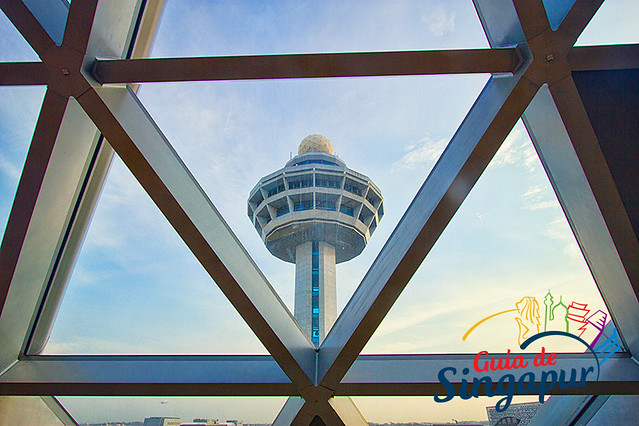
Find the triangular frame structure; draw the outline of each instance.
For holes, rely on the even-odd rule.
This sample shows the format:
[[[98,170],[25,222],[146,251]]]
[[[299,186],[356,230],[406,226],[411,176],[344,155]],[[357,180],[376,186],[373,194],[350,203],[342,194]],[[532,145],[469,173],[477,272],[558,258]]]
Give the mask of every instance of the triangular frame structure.
[[[637,182],[624,182],[607,159],[574,79],[578,73],[639,69],[639,45],[572,47],[603,0],[554,1],[548,9],[538,0],[474,0],[491,49],[145,59],[163,5],[161,0],[119,2],[75,1],[69,6],[58,0],[28,1],[0,0],[0,7],[39,56],[42,62],[0,63],[0,85],[48,85],[0,251],[0,395],[98,395],[291,396],[277,420],[278,424],[357,424],[335,396],[432,395],[443,390],[436,374],[444,366],[463,367],[472,355],[393,355],[363,356],[359,354],[521,115],[625,345],[626,353],[609,360],[598,381],[562,392],[584,395],[636,394],[639,387],[639,368],[632,358],[639,354],[639,249],[636,209],[624,199],[624,188]],[[489,81],[318,351],[314,347],[136,97],[132,84],[145,82],[447,74],[452,73],[492,73]],[[261,356],[46,356],[40,355],[112,154],[112,146],[271,355]],[[559,357],[558,367],[588,365],[589,357],[572,354]],[[66,215],[51,216],[49,211],[64,211]],[[573,413],[587,412],[566,406]],[[592,405],[588,396],[580,404]]]

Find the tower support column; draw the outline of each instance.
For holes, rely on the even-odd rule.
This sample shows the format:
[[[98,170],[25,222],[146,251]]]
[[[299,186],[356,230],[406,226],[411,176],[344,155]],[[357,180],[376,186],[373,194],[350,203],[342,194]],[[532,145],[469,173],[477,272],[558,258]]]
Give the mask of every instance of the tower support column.
[[[323,242],[309,241],[296,246],[295,308],[294,310],[295,316],[303,330],[309,335],[314,343],[319,344],[329,331],[336,319],[336,297],[335,248],[331,245]]]

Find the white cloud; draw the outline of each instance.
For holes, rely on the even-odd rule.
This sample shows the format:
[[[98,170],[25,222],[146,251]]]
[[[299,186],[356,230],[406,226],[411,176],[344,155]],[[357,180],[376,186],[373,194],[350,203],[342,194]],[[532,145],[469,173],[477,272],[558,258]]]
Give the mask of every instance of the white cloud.
[[[566,218],[562,215],[549,223],[546,230],[545,235],[550,238],[560,241],[564,244],[562,251],[563,253],[572,258],[582,258],[582,254],[574,235],[571,230]]]
[[[63,342],[50,341],[45,347],[43,353],[47,355],[72,354],[127,354],[154,353],[153,347],[149,346],[142,346],[142,341],[139,340],[133,343],[126,343],[117,338],[97,337],[82,335],[84,336],[77,336]]]
[[[391,170],[395,172],[404,169],[414,169],[418,167],[427,166],[432,167],[439,158],[447,145],[448,141],[447,139],[440,139],[436,141],[432,139],[428,134],[418,141],[405,147],[405,150],[408,151],[401,159],[393,163]]]
[[[573,237],[569,227],[565,218],[563,217],[558,217],[558,218],[548,223],[547,229],[545,235],[553,239],[562,240],[572,240]]]
[[[519,128],[514,128],[506,138],[502,145],[489,165],[489,168],[507,165],[518,164],[522,165],[527,171],[534,171],[539,161],[537,155],[524,130]]]
[[[452,32],[455,28],[455,23],[456,13],[448,8],[445,4],[440,4],[432,9],[431,13],[422,16],[422,21],[428,24],[430,30],[436,37],[443,37],[445,33]]]
[[[6,158],[7,157],[0,152],[0,173],[6,176],[10,182],[17,182],[20,176],[21,167],[20,169],[21,164],[13,162]]]
[[[445,306],[439,309],[431,308],[426,310],[420,305],[410,305],[398,312],[393,313],[393,315],[388,315],[380,325],[375,334],[378,336],[382,336],[401,331],[406,329],[410,330],[414,326],[434,317],[450,310],[450,308]]]
[[[379,337],[391,334],[397,335],[403,331],[410,331],[415,329],[415,326],[425,323],[437,317],[444,316],[447,318],[461,318],[466,322],[465,318],[469,312],[476,312],[480,306],[484,306],[486,310],[490,310],[491,305],[510,300],[510,294],[506,294],[501,287],[501,299],[491,300],[488,305],[484,302],[478,303],[477,297],[467,296],[458,296],[460,285],[451,285],[449,289],[440,289],[436,291],[442,299],[449,299],[446,301],[436,301],[431,297],[428,309],[424,309],[424,305],[415,298],[409,300],[409,295],[403,295],[403,299],[401,304],[401,308],[396,308],[389,313],[376,331],[374,336]],[[449,300],[455,299],[455,303],[451,304]],[[512,290],[514,294],[519,294],[517,290]],[[433,288],[428,291],[435,291]]]
[[[548,185],[541,184],[539,185],[531,186],[525,193],[521,195],[522,207],[527,210],[535,210],[553,208],[559,207],[557,200],[553,198],[552,192],[548,187]]]
[[[563,250],[563,253],[569,256],[576,258],[580,258],[583,256],[581,250],[578,245],[576,241],[577,240],[574,240],[567,243]]]

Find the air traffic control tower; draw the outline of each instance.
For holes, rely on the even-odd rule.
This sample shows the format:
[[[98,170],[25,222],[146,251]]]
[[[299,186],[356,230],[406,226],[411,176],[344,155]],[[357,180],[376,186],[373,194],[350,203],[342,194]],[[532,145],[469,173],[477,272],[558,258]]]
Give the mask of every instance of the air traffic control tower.
[[[383,199],[380,191],[369,178],[348,168],[344,162],[335,155],[330,141],[322,135],[310,135],[302,140],[298,149],[298,155],[286,163],[285,167],[262,178],[250,193],[248,201],[248,215],[271,254],[285,261],[296,264],[294,314],[301,326],[315,344],[319,344],[336,320],[336,264],[350,260],[360,254],[383,216]]]

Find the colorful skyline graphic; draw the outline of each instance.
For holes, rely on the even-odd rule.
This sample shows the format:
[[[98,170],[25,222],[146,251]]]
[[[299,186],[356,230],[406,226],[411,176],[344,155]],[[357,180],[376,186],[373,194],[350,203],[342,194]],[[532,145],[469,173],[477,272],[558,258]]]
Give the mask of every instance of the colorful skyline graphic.
[[[518,327],[517,344],[521,345],[523,341],[542,331],[560,331],[570,333],[592,343],[590,344],[594,348],[608,321],[608,314],[601,310],[593,312],[588,308],[588,304],[572,300],[567,306],[560,294],[558,302],[549,289],[543,299],[544,311],[543,321],[540,312],[540,304],[534,296],[525,296],[515,303],[513,308],[505,310],[489,315],[472,325],[462,337],[463,342],[479,326],[496,317],[509,313],[516,313],[514,318]],[[621,350],[617,337],[615,341],[607,340],[611,348],[615,346]],[[613,336],[617,336],[616,331]]]

